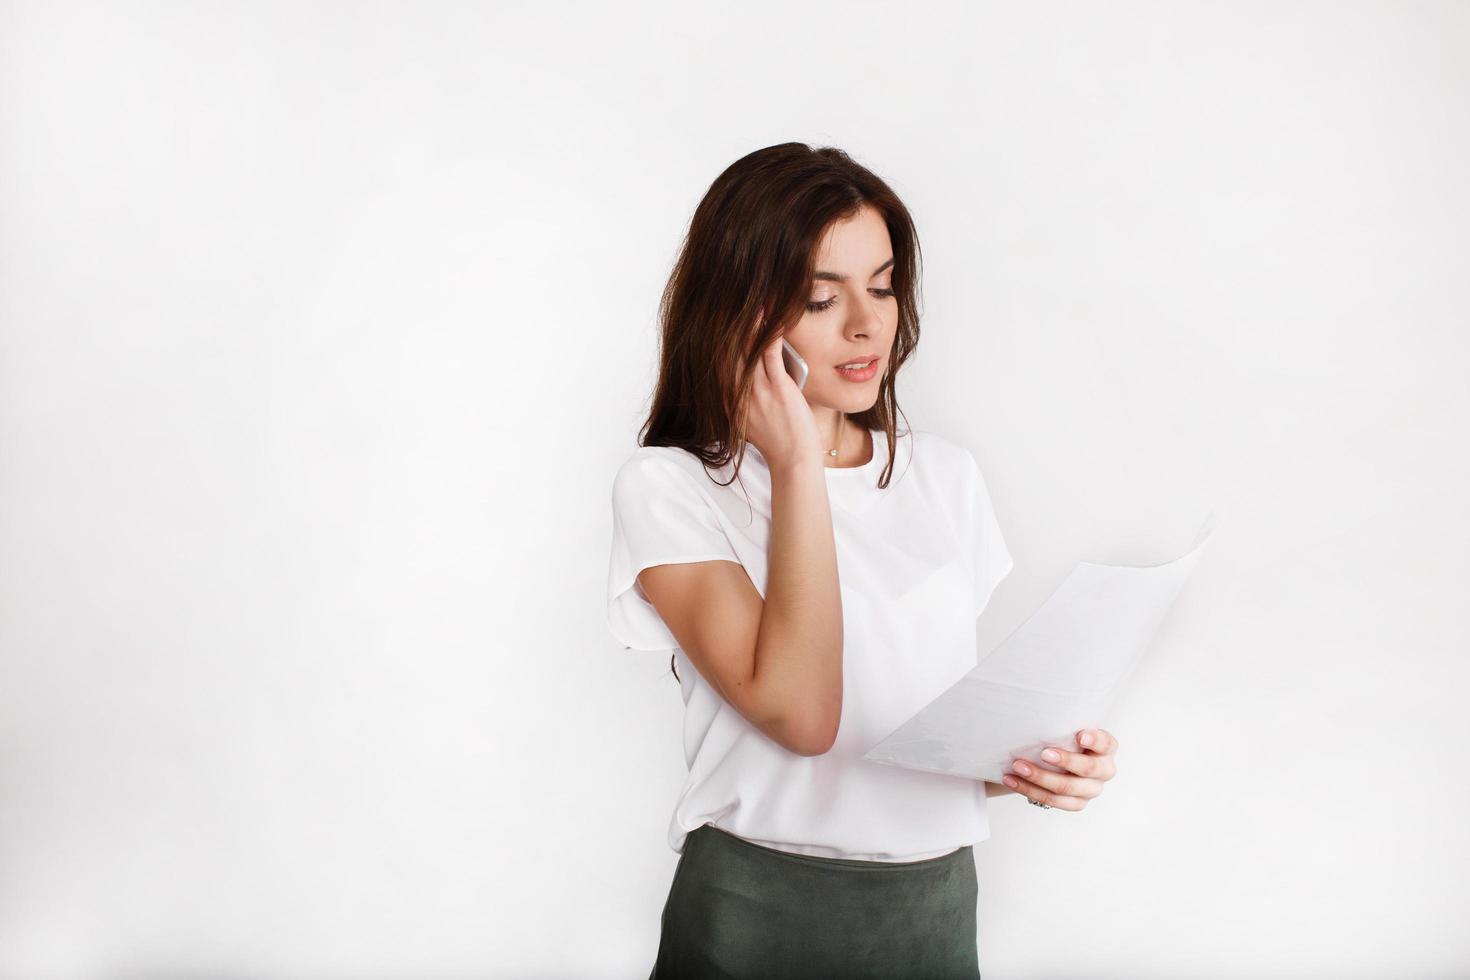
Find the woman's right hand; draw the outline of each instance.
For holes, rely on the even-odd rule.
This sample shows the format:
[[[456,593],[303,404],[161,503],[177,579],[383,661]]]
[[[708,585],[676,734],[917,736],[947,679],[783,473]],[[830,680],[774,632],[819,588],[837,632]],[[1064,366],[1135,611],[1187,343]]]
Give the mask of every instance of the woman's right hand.
[[[754,369],[745,420],[746,440],[755,445],[771,468],[811,461],[820,467],[823,440],[810,407],[803,393],[785,369],[782,350],[782,337],[778,336],[768,344]]]

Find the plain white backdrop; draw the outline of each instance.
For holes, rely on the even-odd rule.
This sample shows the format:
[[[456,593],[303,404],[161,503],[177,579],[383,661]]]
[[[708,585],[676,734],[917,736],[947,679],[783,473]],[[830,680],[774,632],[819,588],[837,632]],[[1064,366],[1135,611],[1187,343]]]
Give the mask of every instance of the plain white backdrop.
[[[604,627],[611,479],[644,417],[656,362],[655,305],[690,213],[720,169],[755,148],[789,140],[842,147],[889,181],[915,214],[924,254],[922,344],[898,384],[907,420],[971,448],[984,468],[1017,566],[978,625],[982,654],[1020,623],[1078,560],[1154,563],[1183,550],[1207,510],[1220,511],[1216,535],[1115,712],[1119,775],[1082,814],[991,799],[992,837],[977,846],[980,963],[985,978],[1438,978],[1470,975],[1466,754],[1470,578],[1470,286],[1470,6],[1460,3],[87,4],[38,2],[0,6],[0,976],[7,979],[646,977],[674,864],[665,829],[682,776],[681,701],[666,656],[624,651]]]

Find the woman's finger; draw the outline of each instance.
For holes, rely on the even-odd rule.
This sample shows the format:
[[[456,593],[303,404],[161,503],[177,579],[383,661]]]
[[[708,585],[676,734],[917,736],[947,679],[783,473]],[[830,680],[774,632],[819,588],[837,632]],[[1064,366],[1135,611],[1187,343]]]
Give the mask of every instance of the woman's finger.
[[[1053,807],[1075,812],[1083,809],[1087,803],[1086,799],[1059,794],[1035,784],[1012,773],[1007,773],[1003,778],[1005,784],[1030,800],[1046,804]]]
[[[1099,755],[1108,755],[1115,754],[1118,746],[1117,740],[1107,731],[1100,729],[1085,729],[1078,732],[1076,736],[1079,747],[1084,751]]]
[[[1111,779],[1115,772],[1115,765],[1111,756],[1102,756],[1089,753],[1068,751],[1056,746],[1048,746],[1041,754],[1046,763],[1059,766],[1065,771],[1079,776],[1102,780]],[[1043,771],[1045,767],[1032,767]]]
[[[1023,760],[1013,761],[1011,775],[1029,782],[1057,795],[1082,799],[1094,798],[1102,793],[1103,785],[1100,779],[1064,772],[1053,772],[1030,764]]]
[[[763,380],[768,384],[774,385],[776,383],[775,372],[784,370],[784,366],[781,361],[781,338],[778,336],[766,345],[762,353],[761,364],[763,371]]]
[[[1059,766],[1068,772],[1085,777],[1097,777],[1100,767],[1105,760],[1087,753],[1068,751],[1051,745],[1042,751],[1041,756],[1047,763]]]

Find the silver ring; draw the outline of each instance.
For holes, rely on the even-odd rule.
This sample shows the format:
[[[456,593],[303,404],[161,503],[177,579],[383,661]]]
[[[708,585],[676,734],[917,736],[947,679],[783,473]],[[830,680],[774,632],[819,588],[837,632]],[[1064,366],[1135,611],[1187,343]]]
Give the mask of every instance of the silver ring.
[[[1040,807],[1046,809],[1050,809],[1054,807],[1041,801],[1028,798],[1028,802],[1032,804]]]

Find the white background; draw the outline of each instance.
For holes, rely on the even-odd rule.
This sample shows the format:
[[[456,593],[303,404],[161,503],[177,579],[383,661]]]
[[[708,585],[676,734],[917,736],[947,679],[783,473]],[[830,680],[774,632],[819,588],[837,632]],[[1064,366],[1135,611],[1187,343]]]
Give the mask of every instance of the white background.
[[[1078,560],[1155,562],[1180,552],[1211,507],[1222,514],[1215,537],[1115,714],[1119,775],[1082,814],[991,800],[992,838],[978,845],[980,962],[985,978],[1446,977],[1470,973],[1466,754],[1470,553],[1470,299],[1465,272],[1470,223],[1470,7],[1462,3],[845,4],[12,4],[0,10],[0,976],[16,979],[646,977],[675,860],[665,830],[683,773],[678,689],[664,656],[623,651],[604,626],[610,482],[644,416],[656,362],[655,305],[689,215],[714,176],[742,154],[785,140],[841,146],[889,181],[915,214],[925,254],[923,342],[898,384],[907,419],[971,448],[985,469],[1017,567],[980,623],[982,653],[1020,623]]]

